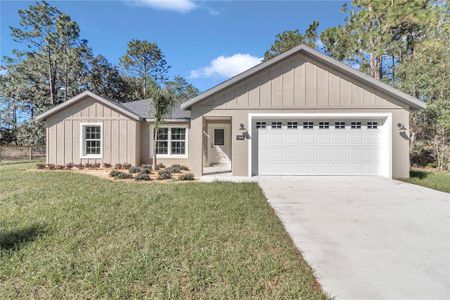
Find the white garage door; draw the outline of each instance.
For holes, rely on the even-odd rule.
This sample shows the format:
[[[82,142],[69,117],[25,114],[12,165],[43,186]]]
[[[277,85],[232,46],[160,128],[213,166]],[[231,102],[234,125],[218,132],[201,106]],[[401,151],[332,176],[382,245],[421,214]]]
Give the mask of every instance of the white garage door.
[[[381,123],[377,120],[319,120],[277,121],[270,120],[268,121],[256,121],[255,125],[258,135],[257,141],[258,174],[263,175],[380,175],[382,156]]]

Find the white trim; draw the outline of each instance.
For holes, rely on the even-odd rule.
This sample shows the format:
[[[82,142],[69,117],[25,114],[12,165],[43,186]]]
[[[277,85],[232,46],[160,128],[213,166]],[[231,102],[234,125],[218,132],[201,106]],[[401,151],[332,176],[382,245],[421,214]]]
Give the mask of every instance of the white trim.
[[[174,159],[177,158],[186,159],[188,158],[189,142],[189,128],[178,125],[162,125],[164,126],[160,126],[160,128],[169,128],[168,135],[168,150],[169,154],[157,154],[157,159],[160,158]],[[171,128],[185,128],[185,154],[171,154]],[[149,158],[153,158],[153,148],[152,150],[153,142],[153,126],[149,126]]]
[[[101,122],[84,122],[86,123],[81,122],[80,125],[80,159],[101,159],[103,154],[103,123]],[[84,142],[85,142],[84,127],[86,127],[87,126],[99,126],[100,128],[100,154],[92,155],[85,155]]]
[[[121,104],[117,102],[113,102],[88,91],[85,91],[70,99],[60,104],[41,114],[36,117],[37,122],[38,121],[47,119],[50,116],[71,105],[86,97],[90,97],[106,105],[107,106],[117,110],[125,115],[130,117],[138,121],[142,121],[142,118],[138,116],[125,107]]]
[[[181,109],[188,110],[195,104],[205,99],[210,96],[219,92],[236,83],[249,77],[262,70],[267,68],[280,61],[288,57],[297,53],[301,53],[326,65],[340,72],[372,87],[406,104],[413,109],[424,109],[426,106],[424,102],[393,87],[357,70],[352,68],[341,62],[318,51],[303,44],[301,44],[265,62],[263,62],[227,80],[221,83],[199,95],[186,101],[181,104]]]
[[[252,132],[253,125],[252,122],[253,118],[280,118],[299,117],[307,119],[320,118],[328,118],[332,117],[339,118],[366,118],[381,117],[386,118],[385,125],[382,126],[382,134],[387,136],[387,143],[385,143],[382,150],[388,160],[382,164],[384,165],[383,169],[382,176],[392,179],[392,113],[248,113],[248,122],[247,126],[250,139],[248,139],[248,177],[252,177],[252,143],[253,139]]]

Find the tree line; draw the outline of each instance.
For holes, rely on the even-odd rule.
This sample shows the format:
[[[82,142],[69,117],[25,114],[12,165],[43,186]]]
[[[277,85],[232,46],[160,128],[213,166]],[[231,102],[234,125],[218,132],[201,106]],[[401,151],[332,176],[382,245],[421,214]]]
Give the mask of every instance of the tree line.
[[[18,27],[10,27],[12,39],[22,45],[21,50],[15,49],[10,57],[3,57],[1,68],[3,72],[0,78],[0,144],[38,144],[45,143],[45,131],[42,123],[35,121],[33,117],[67,100],[83,91],[88,90],[108,99],[123,102],[150,98],[154,89],[164,86],[178,102],[199,95],[199,90],[180,76],[168,78],[169,66],[162,51],[155,42],[133,39],[128,42],[126,51],[120,59],[119,67],[113,64],[100,54],[95,56],[87,40],[81,38],[79,25],[68,15],[43,0],[18,12],[20,21]],[[23,118],[27,122],[19,122]]]
[[[302,43],[315,48],[367,74],[426,102],[427,109],[410,113],[411,163],[422,166],[430,165],[439,168],[448,168],[450,157],[450,40],[449,5],[448,0],[439,1],[423,0],[353,0],[350,6],[344,4],[342,8],[344,23],[338,26],[327,28],[318,34],[319,22],[315,20],[303,33],[300,29],[287,30],[276,35],[275,40],[264,55],[265,61]],[[162,87],[169,92],[170,96],[180,101],[197,95],[199,91],[180,76],[171,79],[167,78],[168,65],[161,50],[156,43],[131,39],[125,54],[121,57],[119,67],[110,63],[101,55],[94,55],[86,40],[81,39],[79,25],[67,15],[45,2],[39,2],[19,12],[20,20],[19,28],[10,27],[13,39],[28,46],[26,51],[15,50],[12,57],[4,58],[3,68],[7,71],[0,78],[0,90],[2,115],[0,119],[0,142],[32,143],[43,142],[44,137],[42,125],[34,122],[32,117],[86,89],[110,99],[124,102],[147,98]],[[18,126],[16,114],[24,112],[31,117],[29,121]]]

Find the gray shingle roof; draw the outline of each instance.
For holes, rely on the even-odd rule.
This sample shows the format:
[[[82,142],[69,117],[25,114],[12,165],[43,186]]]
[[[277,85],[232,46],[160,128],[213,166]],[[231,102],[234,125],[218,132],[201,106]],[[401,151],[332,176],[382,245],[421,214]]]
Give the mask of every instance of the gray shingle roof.
[[[129,110],[141,117],[147,119],[153,119],[153,115],[150,111],[149,99],[145,99],[143,100],[139,100],[131,102],[124,103],[120,103],[124,106]],[[190,111],[185,111],[181,109],[180,104],[177,104],[174,108],[172,112],[168,117],[167,115],[167,119],[190,119]]]

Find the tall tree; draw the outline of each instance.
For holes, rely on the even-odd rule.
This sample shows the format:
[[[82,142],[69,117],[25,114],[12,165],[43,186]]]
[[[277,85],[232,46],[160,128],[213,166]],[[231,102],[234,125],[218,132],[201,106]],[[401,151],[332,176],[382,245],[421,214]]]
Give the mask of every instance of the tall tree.
[[[161,50],[156,43],[152,43],[147,41],[134,39],[128,42],[128,47],[125,55],[123,55],[120,59],[121,64],[129,76],[137,78],[141,81],[141,94],[139,98],[148,98],[152,92],[149,89],[149,83],[153,82],[160,83],[166,79],[167,73],[169,67]]]
[[[166,82],[165,86],[169,92],[173,95],[177,102],[182,102],[189,99],[193,98],[200,94],[200,91],[186,80],[186,79],[180,76],[176,76],[173,80]]]
[[[275,41],[271,46],[269,50],[265,52],[264,57],[264,62],[280,54],[285,52],[294,47],[302,43],[304,43],[312,48],[316,48],[316,41],[318,36],[317,31],[318,26],[320,22],[314,21],[309,26],[304,34],[300,33],[300,29],[292,30],[288,30],[276,35]]]
[[[171,112],[176,102],[176,100],[173,95],[169,90],[165,89],[155,89],[152,93],[152,99],[149,99],[150,103],[151,111],[154,117],[153,130],[153,151],[152,166],[153,170],[157,170],[157,155],[156,151],[157,145],[157,136],[159,128],[163,121]]]

